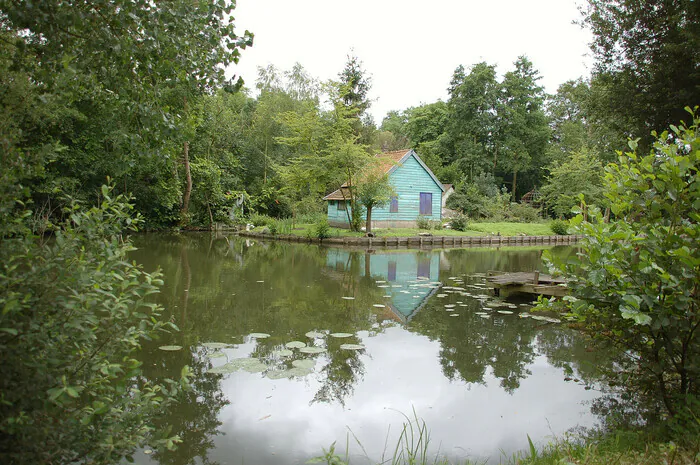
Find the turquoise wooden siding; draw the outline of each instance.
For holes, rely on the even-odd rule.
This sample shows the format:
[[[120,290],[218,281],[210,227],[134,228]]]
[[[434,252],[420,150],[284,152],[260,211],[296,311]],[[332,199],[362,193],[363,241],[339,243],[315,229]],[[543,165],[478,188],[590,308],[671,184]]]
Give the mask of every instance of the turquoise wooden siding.
[[[380,208],[373,209],[372,216],[372,221],[415,221],[419,215],[420,197],[420,192],[432,193],[432,214],[428,218],[436,220],[441,220],[441,203],[442,189],[416,159],[412,154],[404,163],[396,168],[390,175],[390,181],[396,192],[398,199],[398,212],[390,214],[390,205]]]
[[[439,254],[430,252],[396,251],[381,253],[366,254],[339,249],[329,249],[326,260],[329,268],[339,271],[357,270],[363,276],[366,269],[364,260],[370,260],[369,269],[371,277],[376,280],[387,281],[383,292],[392,297],[382,302],[390,305],[391,310],[404,322],[410,320],[417,310],[425,304],[435,289],[425,284],[439,281]]]
[[[328,218],[329,222],[342,222],[348,225],[348,217],[346,211],[338,209],[339,201],[328,201]],[[348,202],[346,202],[348,212],[351,213],[351,209]]]

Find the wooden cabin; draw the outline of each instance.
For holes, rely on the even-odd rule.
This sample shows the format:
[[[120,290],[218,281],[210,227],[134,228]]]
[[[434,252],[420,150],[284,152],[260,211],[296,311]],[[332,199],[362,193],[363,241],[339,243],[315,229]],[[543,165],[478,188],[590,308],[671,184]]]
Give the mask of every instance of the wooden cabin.
[[[442,200],[445,189],[443,185],[421,159],[413,149],[378,154],[379,162],[379,168],[383,173],[387,173],[396,195],[386,206],[372,208],[372,228],[414,228],[419,215],[431,220],[442,220]],[[329,223],[333,226],[347,228],[349,224],[348,219],[349,208],[350,186],[346,183],[339,189],[324,197],[328,204],[327,215]]]

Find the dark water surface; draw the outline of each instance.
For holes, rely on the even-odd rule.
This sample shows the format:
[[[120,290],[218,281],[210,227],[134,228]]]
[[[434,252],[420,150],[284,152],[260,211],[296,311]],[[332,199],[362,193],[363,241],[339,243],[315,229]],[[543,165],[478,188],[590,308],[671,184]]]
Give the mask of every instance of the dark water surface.
[[[594,383],[598,364],[606,363],[601,354],[590,352],[587,339],[563,325],[524,317],[532,297],[494,299],[483,284],[487,270],[526,271],[541,268],[541,248],[356,251],[299,244],[260,242],[222,235],[187,234],[183,235],[145,235],[134,238],[139,250],[132,255],[149,271],[162,268],[166,284],[158,299],[181,331],[148,344],[142,352],[146,377],[177,377],[185,364],[191,366],[194,388],[187,402],[164,412],[163,425],[171,425],[184,441],[177,451],[137,456],[139,463],[303,464],[336,441],[341,452],[349,441],[352,463],[363,463],[365,453],[376,463],[385,449],[390,456],[406,415],[416,414],[429,426],[432,450],[455,460],[485,458],[497,463],[501,455],[527,448],[527,434],[538,444],[575,426],[592,426],[596,420],[587,405],[599,395]],[[292,340],[326,350],[319,353],[305,353],[293,347],[291,357],[280,351]],[[182,350],[169,352],[158,349],[164,344],[183,346]],[[340,348],[345,343],[364,345],[360,351]],[[573,254],[572,248],[555,248],[553,254]],[[347,338],[332,337],[330,333],[351,333]],[[251,333],[268,333],[268,338],[250,337]],[[242,362],[235,359],[250,357],[259,360]]]

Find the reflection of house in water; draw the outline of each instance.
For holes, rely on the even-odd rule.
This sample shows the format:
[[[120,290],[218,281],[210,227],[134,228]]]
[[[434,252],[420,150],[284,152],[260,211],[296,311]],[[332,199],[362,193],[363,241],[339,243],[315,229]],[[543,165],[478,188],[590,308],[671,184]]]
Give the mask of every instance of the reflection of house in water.
[[[354,269],[363,275],[368,275],[376,281],[386,281],[375,285],[384,289],[386,295],[392,296],[384,302],[392,313],[385,316],[403,323],[408,322],[425,304],[431,295],[437,291],[437,283],[439,276],[440,255],[435,252],[397,251],[383,251],[379,253],[369,253],[355,252],[339,249],[329,249],[327,256],[327,266],[337,271],[346,271]]]

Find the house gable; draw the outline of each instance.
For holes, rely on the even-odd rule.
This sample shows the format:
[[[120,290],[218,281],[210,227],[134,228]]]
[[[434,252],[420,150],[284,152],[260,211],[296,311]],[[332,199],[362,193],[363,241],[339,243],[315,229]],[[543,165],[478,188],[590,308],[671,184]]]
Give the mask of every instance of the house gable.
[[[375,207],[372,212],[373,225],[377,227],[414,227],[419,215],[434,220],[442,220],[442,198],[445,188],[413,149],[380,154],[376,156],[380,159],[378,167],[382,172],[387,174],[396,194],[393,201],[382,207]],[[348,224],[348,212],[339,210],[338,206],[342,201],[344,190],[348,190],[345,184],[339,189],[323,198],[328,201],[328,219],[331,224],[340,226]]]

